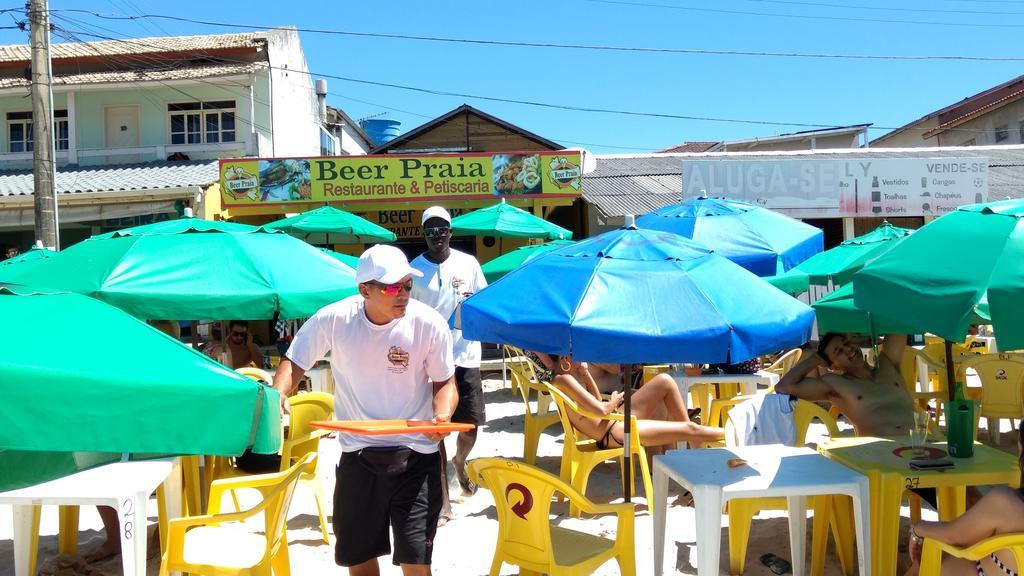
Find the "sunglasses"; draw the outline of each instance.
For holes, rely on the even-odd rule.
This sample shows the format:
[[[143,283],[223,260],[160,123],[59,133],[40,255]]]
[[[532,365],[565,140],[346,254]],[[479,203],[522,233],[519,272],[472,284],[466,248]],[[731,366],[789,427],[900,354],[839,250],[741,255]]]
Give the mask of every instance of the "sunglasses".
[[[230,336],[237,337],[245,337],[249,334],[246,332],[232,331]]]
[[[407,292],[411,292],[413,288],[413,280],[409,280],[403,283],[385,284],[377,282],[367,282],[379,288],[381,294],[388,296],[397,296],[403,289]]]
[[[425,236],[443,236],[447,235],[451,233],[451,226],[440,226],[438,227],[425,227],[423,230]]]

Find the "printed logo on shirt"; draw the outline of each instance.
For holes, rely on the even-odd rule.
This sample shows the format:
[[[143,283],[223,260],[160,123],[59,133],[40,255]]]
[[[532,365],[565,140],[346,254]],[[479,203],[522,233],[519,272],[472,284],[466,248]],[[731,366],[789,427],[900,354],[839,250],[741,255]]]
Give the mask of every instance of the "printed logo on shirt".
[[[401,373],[408,370],[410,354],[398,346],[391,346],[387,357],[390,364],[389,371],[396,373]]]
[[[463,278],[453,277],[452,282],[452,287],[457,293],[464,284],[469,284]]]

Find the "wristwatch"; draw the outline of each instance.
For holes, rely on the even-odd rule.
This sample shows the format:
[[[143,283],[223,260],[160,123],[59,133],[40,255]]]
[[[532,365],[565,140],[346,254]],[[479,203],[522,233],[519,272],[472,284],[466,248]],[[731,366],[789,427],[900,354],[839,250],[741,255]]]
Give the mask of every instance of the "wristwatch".
[[[922,538],[917,534],[913,525],[910,528],[910,538],[915,541],[919,542],[919,543],[923,541],[923,538]]]

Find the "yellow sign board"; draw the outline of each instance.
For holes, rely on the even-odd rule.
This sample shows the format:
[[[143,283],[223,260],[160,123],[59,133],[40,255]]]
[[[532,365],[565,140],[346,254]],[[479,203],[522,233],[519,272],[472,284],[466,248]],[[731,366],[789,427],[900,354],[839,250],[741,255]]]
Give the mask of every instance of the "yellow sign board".
[[[322,157],[290,159],[220,159],[220,175],[224,206],[245,206],[290,203],[412,201],[446,199],[486,199],[506,196],[520,198],[543,197],[577,197],[581,190],[582,160],[580,151],[538,152]]]

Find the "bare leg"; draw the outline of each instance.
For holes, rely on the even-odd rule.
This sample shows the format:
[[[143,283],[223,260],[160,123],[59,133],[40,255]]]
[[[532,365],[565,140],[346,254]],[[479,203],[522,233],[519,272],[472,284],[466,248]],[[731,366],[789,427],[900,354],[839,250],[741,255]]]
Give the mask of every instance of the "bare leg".
[[[667,374],[660,374],[653,378],[632,394],[631,399],[632,413],[639,419],[647,419],[655,416],[659,408],[663,408],[669,420],[680,422],[690,422],[683,399],[673,378]]]
[[[349,567],[348,570],[350,576],[379,576],[379,566],[377,558],[374,558],[361,564]]]
[[[451,507],[449,493],[447,473],[447,459],[445,441],[440,441],[439,446],[441,473],[442,507],[438,519],[438,527],[442,526],[454,518]]]
[[[430,576],[431,572],[431,565],[427,564],[401,564],[401,568],[404,576]]]
[[[637,424],[641,442],[645,446],[658,446],[677,443],[683,441],[694,443],[706,443],[721,440],[724,436],[724,430],[703,426],[690,422],[679,422],[652,420],[639,420]],[[622,423],[616,423],[618,437],[622,436]]]
[[[97,510],[101,518],[104,528],[106,540],[96,549],[89,553],[85,558],[87,562],[97,562],[105,560],[114,556],[121,552],[120,526],[117,512],[114,508],[107,506],[97,506]]]
[[[466,462],[471,451],[475,444],[477,437],[477,428],[472,430],[459,433],[457,439],[457,449],[456,454],[453,459],[453,464],[455,468],[458,480],[462,488],[463,492],[471,496],[477,491],[477,485],[470,480],[466,471]]]

